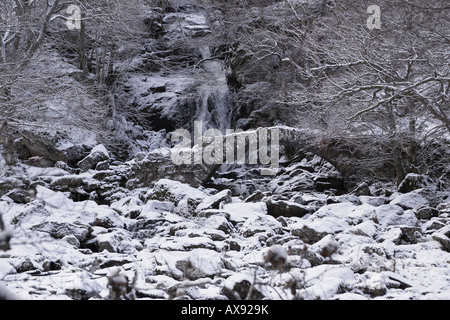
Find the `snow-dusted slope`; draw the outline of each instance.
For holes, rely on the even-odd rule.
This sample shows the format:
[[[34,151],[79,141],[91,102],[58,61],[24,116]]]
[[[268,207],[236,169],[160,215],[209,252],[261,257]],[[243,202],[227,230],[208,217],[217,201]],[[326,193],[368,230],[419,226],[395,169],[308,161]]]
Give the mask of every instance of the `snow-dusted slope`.
[[[23,204],[18,203],[20,191],[0,199],[0,214],[13,232],[9,250],[3,252],[0,261],[0,281],[9,293],[21,298],[42,299],[100,299],[116,297],[111,289],[111,281],[116,281],[126,289],[122,298],[171,299],[232,299],[236,298],[273,299],[450,299],[449,238],[450,206],[448,194],[438,192],[429,186],[402,194],[376,185],[370,186],[363,195],[347,194],[335,197],[330,191],[322,192],[314,191],[314,179],[334,173],[313,159],[282,168],[278,176],[270,183],[261,183],[254,193],[250,185],[242,183],[240,188],[219,192],[213,189],[197,188],[167,179],[158,180],[152,188],[127,189],[119,186],[114,177],[124,169],[111,167],[109,171],[89,171],[76,176],[61,169],[41,169],[26,167],[23,176],[28,176],[35,190]],[[92,194],[109,191],[104,205],[91,200],[77,201],[69,198],[75,188],[87,188],[92,188]],[[236,186],[245,180],[239,178],[232,183]],[[295,179],[303,176],[301,184]]]

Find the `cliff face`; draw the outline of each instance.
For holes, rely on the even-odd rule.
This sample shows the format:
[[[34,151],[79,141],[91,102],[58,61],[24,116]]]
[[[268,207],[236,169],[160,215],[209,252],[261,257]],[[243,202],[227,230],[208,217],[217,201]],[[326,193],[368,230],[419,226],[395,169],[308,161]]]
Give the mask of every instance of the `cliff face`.
[[[157,131],[162,130],[173,131],[180,128],[185,128],[192,130],[194,121],[203,121],[205,128],[215,128],[223,131],[233,126],[231,122],[234,111],[233,95],[227,84],[227,68],[223,62],[223,57],[214,55],[214,47],[210,45],[214,27],[214,21],[210,21],[200,9],[187,7],[176,13],[159,13],[151,23],[158,24],[159,28],[157,33],[147,39],[144,45],[144,52],[133,59],[121,84],[118,91],[124,91],[121,101],[125,109],[132,117],[134,112],[142,117],[134,120],[140,124]]]

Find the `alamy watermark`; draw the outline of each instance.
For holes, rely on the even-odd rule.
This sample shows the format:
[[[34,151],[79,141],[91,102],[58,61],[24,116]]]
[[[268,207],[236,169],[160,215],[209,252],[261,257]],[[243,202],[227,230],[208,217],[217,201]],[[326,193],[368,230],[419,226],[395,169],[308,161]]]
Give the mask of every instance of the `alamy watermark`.
[[[367,9],[367,13],[372,14],[368,17],[367,22],[367,28],[370,30],[377,29],[381,29],[381,10],[380,6],[376,5],[370,5]]]
[[[189,164],[187,165],[196,164],[214,165],[231,164],[270,165],[270,168],[261,168],[261,175],[273,175],[279,167],[279,140],[280,136],[279,129],[275,128],[251,130],[244,131],[240,129],[227,129],[224,135],[219,129],[210,129],[203,131],[203,125],[202,121],[195,121],[194,124],[193,136],[189,130],[183,129],[178,129],[171,133],[171,139],[172,143],[177,143],[171,150],[171,156],[172,162],[176,165]]]
[[[80,30],[81,28],[81,17],[82,19],[81,11],[82,13],[81,8],[77,5],[71,5],[67,8],[66,12],[69,16],[66,19],[66,25],[69,30]]]

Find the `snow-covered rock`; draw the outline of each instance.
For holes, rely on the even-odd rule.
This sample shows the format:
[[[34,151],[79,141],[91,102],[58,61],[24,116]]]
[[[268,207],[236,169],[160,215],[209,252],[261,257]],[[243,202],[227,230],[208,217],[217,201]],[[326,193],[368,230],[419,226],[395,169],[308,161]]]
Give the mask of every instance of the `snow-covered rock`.
[[[416,226],[418,221],[413,211],[411,210],[404,211],[400,206],[390,203],[392,204],[388,204],[380,206],[375,209],[375,218],[378,223],[383,226],[399,225],[403,225]]]
[[[193,249],[187,258],[186,263],[183,267],[179,264],[178,268],[181,268],[184,273],[185,277],[191,280],[208,277],[213,278],[218,275],[224,266],[220,253],[211,250],[205,249]]]
[[[226,279],[222,288],[221,293],[231,300],[245,300],[243,299],[258,300],[264,298],[264,296],[258,288],[253,286],[256,279],[251,273],[241,273],[239,274],[235,274]]]
[[[97,164],[104,161],[109,159],[110,158],[109,153],[105,147],[104,145],[98,145],[91,150],[90,154],[81,160],[77,163],[78,167],[83,171],[87,171],[91,169],[95,169]]]
[[[328,216],[323,218],[319,219],[310,220],[296,223],[291,225],[291,234],[297,236],[305,242],[311,244],[316,242],[320,240],[324,237],[329,234],[334,234],[339,233],[349,228],[349,226],[346,222],[339,218]]]
[[[222,209],[225,213],[229,215],[229,220],[234,223],[243,223],[249,218],[256,216],[267,215],[267,207],[265,203],[259,203],[232,203],[224,205]]]
[[[315,299],[326,300],[331,298],[335,295],[343,292],[351,286],[354,279],[354,272],[349,268],[341,266],[325,265],[320,266],[313,267],[305,270],[304,279],[304,285],[305,289],[300,290],[300,295],[306,299]]]
[[[267,236],[271,236],[276,234],[280,234],[282,231],[282,224],[273,217],[269,215],[261,215],[259,216],[251,217],[246,220],[239,229],[239,233],[243,235],[244,237],[248,237],[253,236],[259,233],[263,233]]]
[[[413,191],[417,189],[423,188],[428,186],[431,185],[431,180],[428,176],[412,173],[408,173],[410,174],[407,174],[403,181],[399,184],[398,189],[399,192],[406,193]]]
[[[312,209],[305,206],[294,202],[290,202],[282,200],[278,200],[278,201],[270,199],[271,200],[266,201],[267,209],[269,215],[276,217],[281,217],[279,216],[288,217],[293,217],[291,216],[301,217],[307,214],[311,213]]]
[[[57,239],[61,239],[67,236],[74,236],[79,240],[77,241],[82,241],[86,239],[89,233],[89,226],[80,224],[76,224],[64,222],[47,221],[39,224],[35,225],[30,228],[31,230],[49,233],[53,238]]]
[[[200,201],[207,198],[207,194],[197,189],[185,184],[179,182],[166,179],[161,179],[156,183],[148,196],[148,199],[155,200],[164,201],[168,201],[172,202],[176,205],[183,199],[188,198]]]
[[[201,203],[197,206],[196,211],[200,211],[208,209],[219,209],[224,205],[232,202],[232,194],[230,190],[224,190],[210,197],[203,199]]]
[[[444,251],[450,252],[450,225],[448,225],[440,229],[432,234],[432,238],[441,244],[442,247]]]
[[[99,252],[105,250],[109,252],[114,252],[132,254],[143,249],[142,244],[138,241],[132,238],[132,235],[127,231],[123,229],[118,229],[116,230],[112,230],[109,232],[98,234],[96,237],[97,247]]]
[[[429,206],[429,201],[419,194],[414,192],[410,192],[410,193],[403,194],[396,197],[391,201],[390,200],[390,204],[399,206],[406,210],[409,209],[413,209],[418,208],[424,206]]]

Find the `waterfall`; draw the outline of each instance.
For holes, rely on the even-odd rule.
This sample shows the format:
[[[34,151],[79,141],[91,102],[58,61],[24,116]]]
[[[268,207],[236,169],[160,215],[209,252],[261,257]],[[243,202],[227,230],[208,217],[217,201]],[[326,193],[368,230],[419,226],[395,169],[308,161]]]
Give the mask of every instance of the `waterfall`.
[[[207,45],[199,49],[201,50],[203,62],[202,61],[204,73],[202,74],[204,80],[198,89],[199,95],[197,106],[195,121],[202,121],[205,130],[210,128],[219,129],[223,134],[227,128],[228,129],[232,129],[233,101],[232,96],[227,83],[226,72],[224,69],[223,62],[212,57],[210,49]]]

